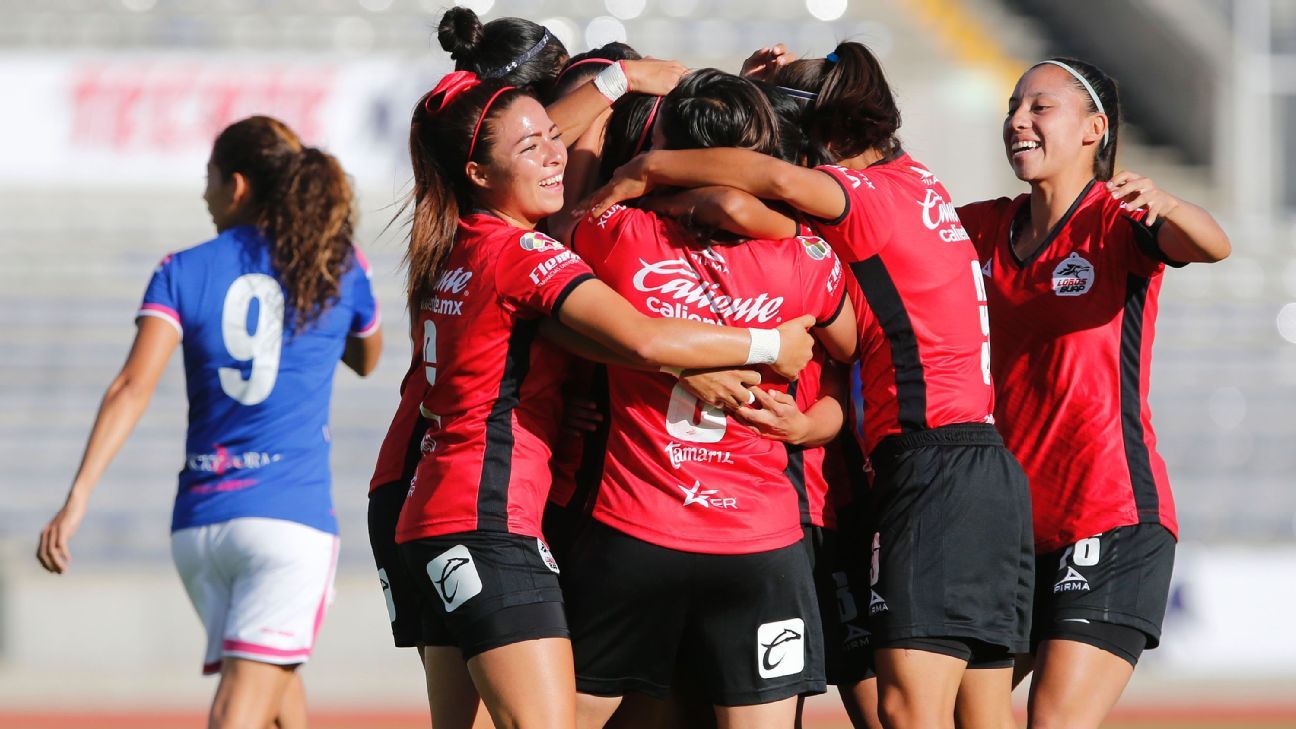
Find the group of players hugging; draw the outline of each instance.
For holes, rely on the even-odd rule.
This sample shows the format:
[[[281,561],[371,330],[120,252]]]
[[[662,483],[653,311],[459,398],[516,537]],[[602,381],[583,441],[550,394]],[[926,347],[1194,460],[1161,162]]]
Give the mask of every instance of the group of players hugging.
[[[1231,244],[1210,214],[1115,166],[1121,112],[1115,81],[1090,63],[1056,57],[1028,68],[1011,91],[999,144],[1028,193],[958,206],[936,173],[902,149],[898,106],[877,58],[863,43],[842,42],[824,57],[795,59],[782,45],[756,50],[737,75],[647,58],[618,42],[573,57],[546,28],[518,17],[483,23],[470,9],[450,9],[437,34],[457,68],[415,103],[409,133],[407,299],[413,355],[371,485],[368,526],[396,645],[419,648],[435,729],[470,729],[483,702],[496,727],[712,726],[769,729],[799,726],[802,699],[835,684],[855,727],[999,729],[1015,726],[1009,693],[1031,671],[1030,726],[1097,727],[1118,699],[1144,649],[1158,645],[1178,535],[1174,507],[1148,410],[1150,356],[1163,269],[1225,258]],[[61,573],[90,492],[140,416],[175,346],[182,345],[191,418],[172,527],[174,560],[208,635],[205,671],[222,674],[210,715],[211,726],[304,726],[306,701],[296,669],[310,654],[331,590],[338,544],[328,469],[330,384],[339,359],[363,376],[375,367],[383,344],[368,266],[352,242],[352,193],[337,161],[266,116],[229,125],[213,144],[205,197],[219,237],[163,259],[146,291],[130,356],[106,394],[65,505],[42,534],[38,558]]]

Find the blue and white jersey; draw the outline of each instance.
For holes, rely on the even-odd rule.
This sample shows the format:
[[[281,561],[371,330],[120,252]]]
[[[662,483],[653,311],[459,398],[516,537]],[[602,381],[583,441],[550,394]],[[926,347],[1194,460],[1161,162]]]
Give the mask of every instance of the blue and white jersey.
[[[244,517],[282,518],[334,534],[338,531],[331,498],[329,413],[333,378],[348,336],[366,337],[379,329],[379,311],[370,285],[368,265],[358,251],[342,278],[339,296],[312,325],[298,331],[285,316],[286,293],[272,268],[268,241],[252,226],[238,226],[201,245],[167,256],[156,269],[137,315],[158,317],[174,325],[181,334],[189,408],[186,456],[173,513],[172,531]]]

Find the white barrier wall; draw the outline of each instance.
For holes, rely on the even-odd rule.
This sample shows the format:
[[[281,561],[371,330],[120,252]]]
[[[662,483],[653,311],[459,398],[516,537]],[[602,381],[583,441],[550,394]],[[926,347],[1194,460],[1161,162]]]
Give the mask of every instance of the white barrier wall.
[[[253,114],[268,114],[284,120],[310,144],[327,148],[362,185],[401,185],[408,175],[405,152],[411,111],[418,98],[447,68],[429,57],[371,56],[351,61],[295,55],[221,55],[186,53],[80,55],[0,54],[0,95],[13,102],[0,117],[0,185],[108,187],[118,189],[167,187],[175,183],[193,184],[205,164],[213,137],[227,124]]]
[[[201,629],[170,566],[149,570],[82,564],[60,578],[44,574],[27,555],[8,549],[0,573],[0,709],[203,707],[216,685],[198,674],[203,642]],[[1296,603],[1296,547],[1206,547],[1189,545],[1181,549],[1163,647],[1146,654],[1124,703],[1182,701],[1201,702],[1291,702],[1290,687],[1296,680],[1296,631],[1290,630],[1291,606]],[[337,599],[323,627],[316,655],[304,672],[312,703],[322,707],[354,706],[418,710],[423,700],[421,671],[413,651],[391,648],[385,608],[375,575],[357,564],[339,575]]]

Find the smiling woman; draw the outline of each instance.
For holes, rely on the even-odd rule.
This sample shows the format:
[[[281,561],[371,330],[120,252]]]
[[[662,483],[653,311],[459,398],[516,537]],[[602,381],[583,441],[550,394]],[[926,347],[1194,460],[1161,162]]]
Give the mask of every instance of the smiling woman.
[[[1005,153],[1016,176],[1030,185],[1030,193],[967,205],[958,210],[982,263],[990,323],[996,423],[1028,474],[1032,496],[1036,586],[1030,653],[1018,664],[1017,681],[1034,669],[1029,706],[1031,725],[1097,727],[1120,696],[1143,650],[1157,647],[1167,601],[1178,526],[1165,465],[1156,449],[1147,396],[1158,297],[1165,268],[1219,260],[1230,253],[1229,239],[1206,211],[1169,195],[1138,174],[1114,171],[1122,111],[1115,81],[1091,63],[1059,57],[1037,64],[1020,77],[1009,101],[1001,135]],[[960,715],[982,712],[971,695],[960,694]]]
[[[500,725],[571,726],[574,722],[575,685],[557,564],[541,536],[540,521],[549,486],[551,445],[557,434],[566,359],[557,346],[538,336],[543,318],[558,320],[614,357],[633,366],[705,367],[763,363],[792,378],[810,358],[812,317],[791,318],[776,330],[728,328],[688,321],[647,318],[596,278],[580,258],[536,227],[562,207],[567,151],[547,111],[526,91],[460,71],[448,75],[416,105],[411,123],[410,148],[415,184],[407,261],[409,306],[415,334],[422,337],[420,364],[427,386],[418,409],[428,423],[420,460],[393,536],[422,597],[420,635],[434,726],[470,726],[480,697]]]

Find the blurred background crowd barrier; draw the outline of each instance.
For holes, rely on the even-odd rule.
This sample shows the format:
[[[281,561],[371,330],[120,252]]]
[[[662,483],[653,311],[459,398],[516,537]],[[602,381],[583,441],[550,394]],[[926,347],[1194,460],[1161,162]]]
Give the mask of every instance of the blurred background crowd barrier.
[[[361,218],[358,240],[370,259],[385,316],[386,358],[369,380],[339,376],[333,410],[335,498],[343,530],[337,598],[306,676],[313,700],[327,705],[419,707],[423,696],[416,656],[392,649],[364,526],[367,483],[410,353],[401,298],[401,225],[386,228],[410,182],[405,147],[412,103],[451,66],[433,37],[447,0],[0,0],[0,487],[0,708],[202,706],[215,684],[197,678],[202,633],[170,564],[167,524],[185,439],[183,368],[175,357],[147,414],[102,483],[73,547],[73,570],[60,578],[41,573],[32,556],[39,530],[61,503],[103,391],[128,352],[135,309],[154,265],[167,252],[199,243],[214,234],[201,199],[209,143],[225,124],[253,113],[272,113],[339,157],[357,186]],[[862,40],[881,56],[902,104],[905,148],[939,174],[958,203],[1020,192],[1001,151],[1000,126],[1013,82],[1030,61],[1063,52],[1090,60],[1118,77],[1129,123],[1121,135],[1120,166],[1149,175],[1165,189],[1212,209],[1233,237],[1234,254],[1222,264],[1167,273],[1152,378],[1154,422],[1176,493],[1183,539],[1163,648],[1146,655],[1128,700],[1201,700],[1296,706],[1296,633],[1289,626],[1296,591],[1296,0],[471,0],[484,19],[517,14],[545,24],[575,53],[618,39],[646,54],[732,70],[754,48],[781,42],[800,55],[822,56],[841,40]]]

